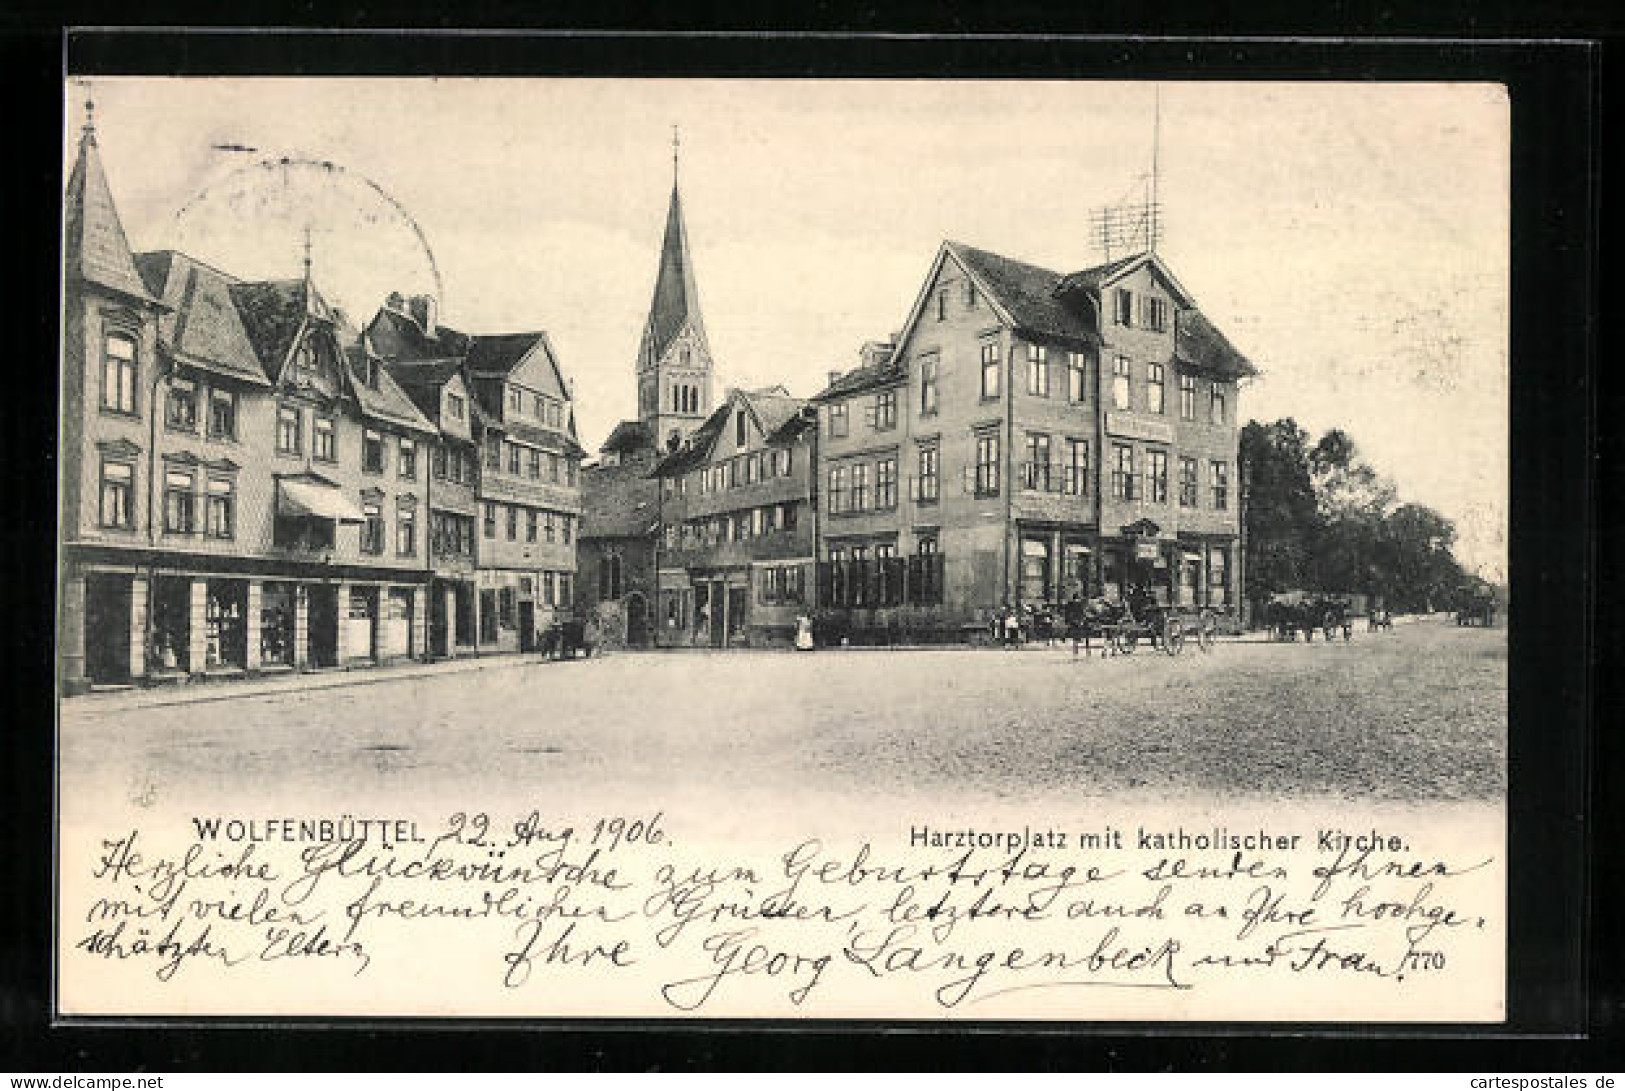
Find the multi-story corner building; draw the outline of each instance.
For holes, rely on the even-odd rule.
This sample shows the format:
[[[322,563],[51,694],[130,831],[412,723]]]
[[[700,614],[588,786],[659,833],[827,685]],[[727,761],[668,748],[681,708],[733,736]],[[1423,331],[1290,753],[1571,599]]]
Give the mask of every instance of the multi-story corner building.
[[[807,403],[778,386],[760,390],[730,390],[722,403],[677,450],[668,454],[655,470],[661,485],[658,623],[663,644],[725,646],[787,643],[794,637],[796,616],[809,611],[813,595],[814,470],[817,435],[816,415]]]
[[[438,432],[374,359],[346,351],[356,338],[306,276],[300,280],[249,283],[173,251],[132,255],[101,164],[95,134],[87,124],[65,197],[60,642],[64,692],[99,684],[370,663],[423,652],[427,568],[423,531],[425,475],[421,457]]]
[[[547,627],[571,613],[574,601],[581,499],[579,469],[583,451],[577,440],[572,394],[545,333],[473,336],[465,361],[482,461],[477,489],[480,513],[478,552],[478,604],[479,642],[506,650],[531,650]]]
[[[1235,483],[1237,383],[1254,369],[1205,318],[1162,260],[1148,252],[1067,276],[950,241],[942,245],[895,345],[866,345],[863,366],[833,379],[819,396],[821,511],[819,542],[821,606],[880,609],[901,605],[934,607],[945,623],[976,624],[1004,605],[1056,604],[1074,596],[1119,595],[1130,580],[1146,585],[1163,601],[1227,608],[1236,601],[1235,547],[1240,524]]]
[[[712,414],[714,367],[702,317],[678,185],[674,176],[652,297],[635,362],[638,417],[620,422],[600,449],[598,462],[583,472],[583,535],[579,552],[580,591],[584,609],[603,624],[605,640],[636,646],[667,639],[670,618],[655,617],[660,494],[651,472],[662,457],[675,450]]]

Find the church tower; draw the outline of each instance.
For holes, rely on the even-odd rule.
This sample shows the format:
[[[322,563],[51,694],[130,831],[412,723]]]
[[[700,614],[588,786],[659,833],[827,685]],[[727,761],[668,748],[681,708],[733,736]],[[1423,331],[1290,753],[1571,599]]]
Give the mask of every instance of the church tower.
[[[713,363],[699,307],[697,289],[682,212],[677,175],[678,138],[673,130],[673,182],[653,298],[639,347],[637,364],[639,420],[647,427],[654,442],[663,450],[671,445],[673,436],[683,440],[712,412]]]

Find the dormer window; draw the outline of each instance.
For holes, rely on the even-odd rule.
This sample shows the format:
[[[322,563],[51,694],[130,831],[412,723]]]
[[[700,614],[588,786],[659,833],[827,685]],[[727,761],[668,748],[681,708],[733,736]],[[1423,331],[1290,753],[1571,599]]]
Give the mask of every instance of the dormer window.
[[[521,412],[523,408],[523,391],[519,388],[515,386],[509,386],[508,391],[507,405],[510,411],[517,413]]]
[[[172,378],[170,382],[166,406],[166,427],[172,431],[195,432],[197,427],[198,395],[196,384],[190,380]]]
[[[466,411],[464,398],[457,394],[447,394],[447,407],[449,416],[454,420],[464,420]]]
[[[743,410],[739,410],[736,414],[735,422],[736,426],[735,445],[740,448],[744,447],[747,441],[747,423],[746,416]]]

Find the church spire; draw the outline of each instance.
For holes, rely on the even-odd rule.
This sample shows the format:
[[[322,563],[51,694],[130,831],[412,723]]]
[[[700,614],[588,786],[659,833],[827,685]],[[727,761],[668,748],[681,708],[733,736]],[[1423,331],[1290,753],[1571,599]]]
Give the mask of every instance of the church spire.
[[[701,343],[705,337],[679,189],[674,177],[669,203],[655,287],[641,345],[639,367],[652,366],[660,361],[685,327],[691,328]]]
[[[93,103],[86,101],[86,120],[81,132],[78,155],[69,177],[64,198],[63,256],[66,275],[148,302],[153,301],[149,290],[139,275],[102,166],[95,128]]]
[[[679,187],[680,131],[672,126],[672,183],[654,290],[639,348],[638,363],[640,417],[664,438],[673,427],[684,434],[710,410],[712,363],[701,311]]]

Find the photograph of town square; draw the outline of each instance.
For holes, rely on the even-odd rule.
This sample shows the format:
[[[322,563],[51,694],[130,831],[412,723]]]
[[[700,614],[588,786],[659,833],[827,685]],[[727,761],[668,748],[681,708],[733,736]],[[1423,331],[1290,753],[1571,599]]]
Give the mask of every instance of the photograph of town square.
[[[705,730],[613,744],[618,778],[666,777],[726,745],[759,755],[784,778],[979,779],[992,789],[1090,784],[1490,800],[1505,790],[1505,376],[1504,143],[1459,122],[1485,103],[1341,89],[1223,89],[1224,105],[1154,85],[803,85],[805,108],[764,85],[570,85],[570,81],[185,81],[69,80],[65,155],[58,665],[67,754],[86,771],[153,762],[180,729],[192,774],[232,777],[310,746],[333,751],[339,782],[411,753],[420,773],[456,732],[380,741],[385,726],[443,722],[519,755],[493,778],[603,766],[605,733],[637,732],[650,708]],[[1311,756],[1263,767],[1221,739],[1240,717]],[[1357,178],[1259,170],[1263,132],[1294,166],[1339,147]],[[1466,172],[1453,209],[1420,203],[1439,172]],[[1148,722],[1167,726],[1164,762],[1136,769]],[[1213,141],[1213,121],[1244,98],[1258,120]],[[469,122],[456,136],[411,131],[415,110]],[[123,754],[74,749],[94,725],[114,725]],[[1032,754],[1031,764],[969,760],[997,745]],[[1355,120],[1340,138],[1312,124],[1329,107]],[[1091,119],[1061,132],[1040,124],[1077,106]],[[1036,118],[1017,125],[1003,113],[1025,95]],[[1435,148],[1404,178],[1390,160]]]

